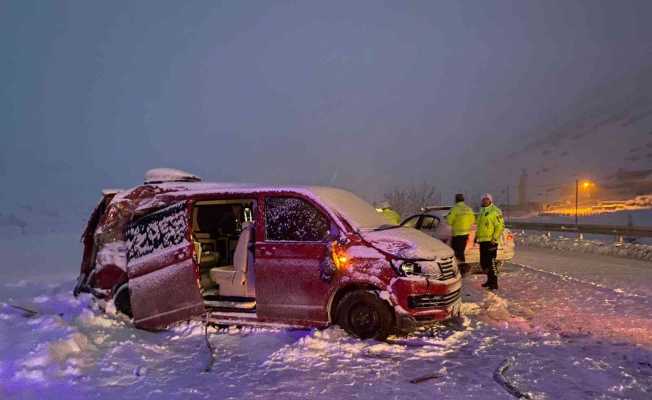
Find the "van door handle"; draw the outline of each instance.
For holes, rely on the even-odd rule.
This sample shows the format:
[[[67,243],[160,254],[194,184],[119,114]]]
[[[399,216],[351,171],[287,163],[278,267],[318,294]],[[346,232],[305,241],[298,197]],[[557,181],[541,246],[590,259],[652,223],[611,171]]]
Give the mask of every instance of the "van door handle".
[[[255,253],[260,256],[267,257],[272,256],[274,247],[260,246],[255,249],[257,249]]]

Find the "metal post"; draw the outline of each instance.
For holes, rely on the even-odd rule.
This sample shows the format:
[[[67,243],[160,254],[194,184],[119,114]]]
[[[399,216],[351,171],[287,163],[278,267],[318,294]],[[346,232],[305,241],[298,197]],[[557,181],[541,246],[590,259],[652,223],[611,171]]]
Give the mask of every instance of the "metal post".
[[[578,212],[579,192],[579,181],[580,180],[576,179],[576,185],[575,212],[575,226],[577,234],[579,235],[578,216]]]
[[[509,184],[506,188],[506,205],[505,214],[506,220],[508,215],[507,214],[510,207],[510,199],[509,188]]]

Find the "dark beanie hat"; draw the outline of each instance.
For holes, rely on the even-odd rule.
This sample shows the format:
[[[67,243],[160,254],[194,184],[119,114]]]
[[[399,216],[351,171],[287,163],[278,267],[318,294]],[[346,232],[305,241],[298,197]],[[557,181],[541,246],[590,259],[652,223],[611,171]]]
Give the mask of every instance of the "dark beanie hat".
[[[459,193],[455,195],[455,202],[463,202],[464,200],[464,195],[460,193]]]

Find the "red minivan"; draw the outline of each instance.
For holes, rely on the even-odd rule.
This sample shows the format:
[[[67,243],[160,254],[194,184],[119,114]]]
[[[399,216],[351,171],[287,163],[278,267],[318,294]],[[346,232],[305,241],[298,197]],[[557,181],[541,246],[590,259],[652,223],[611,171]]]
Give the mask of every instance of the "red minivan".
[[[147,172],[144,185],[125,191],[107,191],[93,212],[83,235],[84,254],[75,293],[88,292],[101,299],[114,302],[116,309],[132,318],[135,326],[146,329],[158,329],[178,321],[198,318],[227,325],[294,326],[321,327],[336,323],[356,337],[382,339],[391,334],[409,333],[418,326],[448,319],[460,313],[461,277],[451,249],[440,241],[412,228],[389,224],[371,205],[348,191],[326,187],[273,187],[237,184],[205,183],[194,175],[171,169],[157,169]]]

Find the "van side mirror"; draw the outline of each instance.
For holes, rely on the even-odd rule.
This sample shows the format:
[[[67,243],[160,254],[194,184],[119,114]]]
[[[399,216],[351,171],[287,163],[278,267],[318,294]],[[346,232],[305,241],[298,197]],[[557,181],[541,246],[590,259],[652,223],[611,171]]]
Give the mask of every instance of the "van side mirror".
[[[346,240],[341,234],[338,228],[333,224],[330,229],[329,231],[328,238],[328,242],[331,242],[336,241],[340,244],[345,244],[345,240]]]

